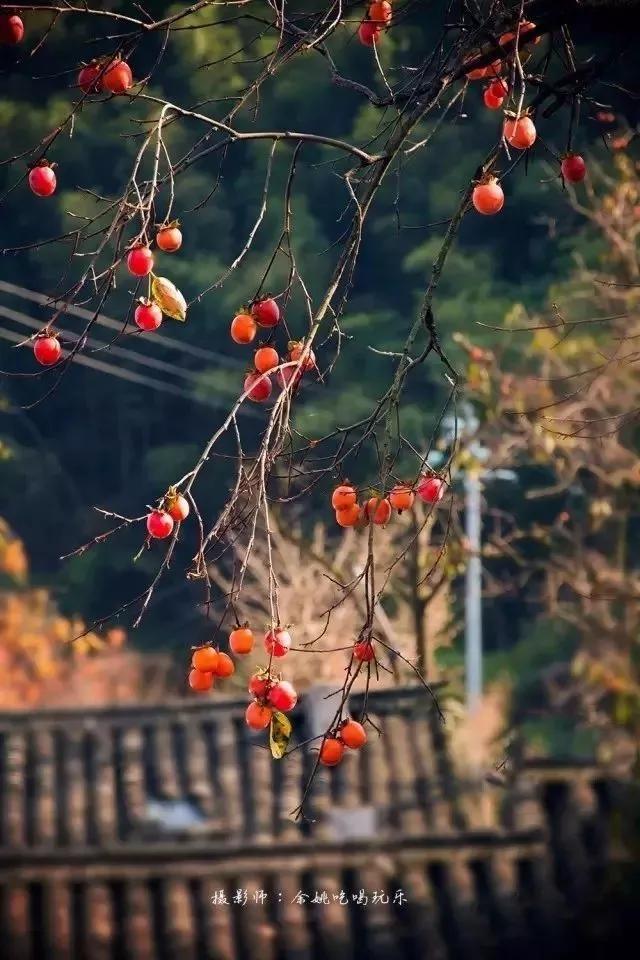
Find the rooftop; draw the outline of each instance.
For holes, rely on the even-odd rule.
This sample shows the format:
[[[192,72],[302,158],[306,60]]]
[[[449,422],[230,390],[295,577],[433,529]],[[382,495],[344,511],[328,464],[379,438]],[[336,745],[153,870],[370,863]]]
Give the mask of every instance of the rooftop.
[[[283,762],[274,762],[264,747],[264,735],[253,735],[243,723],[244,701],[229,699],[77,711],[65,710],[0,714],[0,931],[8,960],[63,960],[78,957],[130,960],[247,960],[447,957],[508,954],[509,944],[559,938],[569,915],[584,903],[609,854],[606,821],[615,786],[593,762],[537,762],[525,764],[508,786],[464,782],[455,771],[442,726],[423,690],[411,689],[370,694],[367,708],[381,733],[334,771],[321,771],[301,819],[292,818],[313,765],[313,755],[300,748]],[[322,690],[305,697],[292,717],[300,741],[322,729]]]

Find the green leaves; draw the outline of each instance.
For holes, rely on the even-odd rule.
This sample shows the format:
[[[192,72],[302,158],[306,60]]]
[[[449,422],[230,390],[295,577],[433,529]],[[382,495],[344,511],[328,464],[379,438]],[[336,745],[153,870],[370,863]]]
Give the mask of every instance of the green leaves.
[[[273,759],[282,759],[286,752],[292,731],[292,726],[287,716],[279,711],[274,709],[270,726],[270,748]]]

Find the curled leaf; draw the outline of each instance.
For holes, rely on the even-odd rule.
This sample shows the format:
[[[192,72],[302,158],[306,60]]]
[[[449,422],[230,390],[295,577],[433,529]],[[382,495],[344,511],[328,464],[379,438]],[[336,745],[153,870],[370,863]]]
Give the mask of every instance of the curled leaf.
[[[154,276],[151,285],[151,299],[161,310],[165,315],[177,320],[184,322],[186,319],[187,307],[186,302],[182,294],[176,286],[167,278]]]
[[[292,731],[292,726],[290,721],[287,716],[278,710],[274,710],[272,716],[270,727],[270,748],[273,759],[280,759],[285,755]]]

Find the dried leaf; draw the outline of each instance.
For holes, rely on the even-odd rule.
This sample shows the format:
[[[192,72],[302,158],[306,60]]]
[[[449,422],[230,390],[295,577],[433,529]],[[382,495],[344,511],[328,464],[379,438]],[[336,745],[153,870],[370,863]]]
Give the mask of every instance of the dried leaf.
[[[186,302],[182,294],[176,286],[169,280],[163,277],[154,277],[152,281],[151,290],[151,298],[164,314],[183,323],[186,319],[187,307]]]
[[[270,745],[271,753],[274,759],[281,759],[286,752],[292,731],[292,726],[290,721],[287,716],[279,711],[275,710],[273,712],[270,728]]]

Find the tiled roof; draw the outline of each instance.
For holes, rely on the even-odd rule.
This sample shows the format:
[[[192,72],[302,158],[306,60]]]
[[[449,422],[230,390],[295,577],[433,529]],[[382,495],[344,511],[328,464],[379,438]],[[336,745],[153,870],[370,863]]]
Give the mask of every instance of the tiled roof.
[[[243,723],[244,701],[222,700],[106,710],[0,714],[0,957],[4,960],[283,960],[433,958],[498,956],[529,936],[557,937],[567,917],[587,896],[591,874],[605,862],[606,840],[602,817],[611,787],[595,765],[527,766],[508,791],[486,785],[468,788],[454,776],[440,723],[420,690],[371,694],[367,708],[382,732],[335,770],[320,773],[303,820],[295,821],[288,815],[298,804],[314,758],[301,749],[279,764],[264,749],[264,735],[253,736]],[[322,698],[310,696],[292,718],[302,740],[321,724]],[[357,904],[358,891],[401,892],[408,902]],[[329,900],[325,903],[298,902],[297,892]],[[231,902],[237,889],[247,890],[247,905]],[[252,891],[266,891],[266,902],[252,902]],[[494,813],[488,824],[484,799],[489,796]],[[229,904],[216,903],[217,891],[225,891]],[[507,950],[491,954],[491,943]]]

